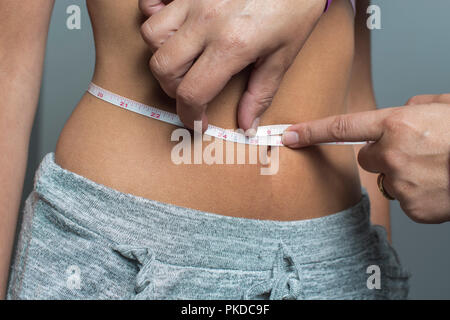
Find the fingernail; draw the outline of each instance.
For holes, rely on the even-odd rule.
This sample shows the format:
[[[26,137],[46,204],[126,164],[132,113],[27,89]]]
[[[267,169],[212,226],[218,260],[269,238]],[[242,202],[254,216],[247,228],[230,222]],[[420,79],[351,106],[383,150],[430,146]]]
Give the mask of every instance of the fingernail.
[[[251,128],[246,131],[246,135],[252,137],[253,137],[257,134],[257,130],[259,126],[260,120],[259,116],[258,118],[257,117],[253,122]]]
[[[285,145],[291,145],[295,144],[299,142],[299,136],[297,132],[293,131],[285,131],[283,134],[282,139],[282,143]]]

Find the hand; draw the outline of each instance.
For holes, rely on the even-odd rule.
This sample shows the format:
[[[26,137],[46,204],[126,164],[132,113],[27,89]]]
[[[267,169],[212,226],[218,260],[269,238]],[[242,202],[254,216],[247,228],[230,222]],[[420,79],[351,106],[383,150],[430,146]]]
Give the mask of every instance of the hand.
[[[239,102],[238,117],[239,126],[245,130],[258,127],[259,116],[270,106],[285,73],[291,65],[322,14],[326,4],[326,0],[285,0],[281,1],[265,0],[176,0],[172,2],[157,0],[140,0],[140,9],[150,17],[141,27],[143,37],[154,53],[150,61],[150,68],[164,91],[170,96],[177,99],[177,113],[187,127],[193,128],[193,121],[203,120],[203,130],[207,129],[207,119],[205,112],[208,105],[221,91],[233,76],[254,63],[246,91]]]
[[[283,144],[293,148],[299,148],[325,142],[354,141],[373,141],[362,148],[358,156],[358,160],[362,168],[373,173],[385,173],[385,177],[383,185],[388,194],[396,198],[407,215],[417,222],[426,223],[438,223],[450,221],[450,94],[443,95],[427,95],[414,97],[409,100],[406,107],[391,108],[359,113],[336,116],[306,123],[297,124],[288,128],[283,137]]]

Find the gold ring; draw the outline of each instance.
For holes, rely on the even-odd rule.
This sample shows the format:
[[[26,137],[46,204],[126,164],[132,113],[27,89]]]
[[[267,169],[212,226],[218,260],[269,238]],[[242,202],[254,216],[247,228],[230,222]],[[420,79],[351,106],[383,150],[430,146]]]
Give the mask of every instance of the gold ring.
[[[379,191],[381,192],[383,196],[389,200],[395,200],[395,198],[388,194],[385,189],[383,184],[385,176],[385,175],[386,174],[382,173],[380,174],[379,175],[377,181]]]

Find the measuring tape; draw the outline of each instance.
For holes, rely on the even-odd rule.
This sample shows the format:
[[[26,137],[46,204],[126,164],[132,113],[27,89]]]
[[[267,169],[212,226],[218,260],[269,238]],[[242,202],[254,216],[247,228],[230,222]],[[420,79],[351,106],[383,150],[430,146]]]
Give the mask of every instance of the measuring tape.
[[[88,92],[97,98],[126,110],[134,112],[144,116],[180,127],[185,127],[178,115],[150,106],[141,103],[118,95],[91,83],[88,88]],[[241,133],[211,125],[209,125],[204,134],[227,141],[251,145],[276,146],[284,146],[282,142],[282,134],[290,125],[278,125],[262,126],[258,127],[255,137],[249,137]],[[334,142],[330,143],[320,143],[323,145],[345,145],[364,144],[367,142]]]

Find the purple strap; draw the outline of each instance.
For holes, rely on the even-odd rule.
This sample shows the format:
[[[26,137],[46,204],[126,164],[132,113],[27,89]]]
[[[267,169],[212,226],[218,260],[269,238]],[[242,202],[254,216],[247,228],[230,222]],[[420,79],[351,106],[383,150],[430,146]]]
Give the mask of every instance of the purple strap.
[[[331,4],[333,0],[327,0],[326,6],[324,12],[326,12]]]

